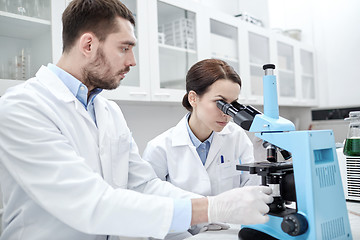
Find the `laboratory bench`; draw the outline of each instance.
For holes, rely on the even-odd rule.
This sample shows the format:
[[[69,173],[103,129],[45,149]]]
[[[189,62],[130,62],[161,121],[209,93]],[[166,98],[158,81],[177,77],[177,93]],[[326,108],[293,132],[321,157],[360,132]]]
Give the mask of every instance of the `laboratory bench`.
[[[238,240],[238,233],[240,229],[240,225],[238,225],[230,224],[230,228],[227,230],[216,231],[212,231],[204,232],[186,239],[191,240],[207,240],[212,239],[217,240],[221,239],[222,240]],[[356,202],[348,201],[347,204],[348,214],[350,222],[353,239],[354,240],[360,239],[360,202]]]

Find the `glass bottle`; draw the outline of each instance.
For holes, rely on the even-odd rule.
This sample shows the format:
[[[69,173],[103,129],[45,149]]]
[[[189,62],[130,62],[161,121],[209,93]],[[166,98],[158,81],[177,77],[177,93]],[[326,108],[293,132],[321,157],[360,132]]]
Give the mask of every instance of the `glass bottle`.
[[[344,147],[343,151],[344,155],[349,156],[360,156],[360,111],[349,112],[349,118],[345,118],[345,120],[350,121],[347,136]]]
[[[26,15],[26,10],[24,6],[23,0],[11,0],[11,1],[9,0],[10,5],[9,6],[9,10],[8,8],[9,12],[10,12],[21,15]]]

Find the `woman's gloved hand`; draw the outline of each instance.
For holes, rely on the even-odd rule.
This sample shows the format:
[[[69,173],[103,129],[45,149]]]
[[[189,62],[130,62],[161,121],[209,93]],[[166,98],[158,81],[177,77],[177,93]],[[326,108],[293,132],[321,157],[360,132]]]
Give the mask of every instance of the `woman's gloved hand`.
[[[269,195],[273,192],[270,187],[264,186],[247,186],[240,188],[236,188],[222,193],[216,196],[208,196],[208,222],[223,222],[246,225],[253,224],[261,224],[267,222],[270,216],[266,215],[269,211],[269,206],[267,205],[273,201],[273,197]]]

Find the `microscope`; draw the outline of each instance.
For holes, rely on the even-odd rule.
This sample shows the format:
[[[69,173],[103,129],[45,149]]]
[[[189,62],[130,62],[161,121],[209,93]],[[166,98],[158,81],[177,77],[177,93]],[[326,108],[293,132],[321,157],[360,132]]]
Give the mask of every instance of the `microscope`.
[[[293,122],[279,116],[276,78],[274,74],[275,65],[266,63],[263,67],[265,74],[263,78],[264,92],[264,114],[251,106],[245,106],[237,102],[227,103],[221,100],[217,101],[217,106],[226,114],[231,116],[234,122],[249,132],[255,132],[255,136],[262,139],[267,152],[267,161],[248,164],[241,164],[236,166],[237,170],[244,171],[261,176],[262,184],[270,187],[273,191],[274,202],[269,205],[270,210],[268,214],[270,219],[267,223],[254,225],[243,225],[238,235],[240,240],[273,240],[277,239],[286,240],[333,240],[352,240],[352,235],[349,222],[335,146],[334,136],[332,130],[304,131],[296,131]],[[278,151],[283,157],[285,161],[278,161],[277,156]],[[291,203],[292,207],[286,203]]]

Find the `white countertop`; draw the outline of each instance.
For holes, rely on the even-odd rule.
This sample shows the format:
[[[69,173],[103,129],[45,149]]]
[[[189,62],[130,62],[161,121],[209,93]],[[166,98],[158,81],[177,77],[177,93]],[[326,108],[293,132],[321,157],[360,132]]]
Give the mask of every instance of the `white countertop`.
[[[230,226],[231,226],[228,230],[214,231],[210,231],[199,234],[186,239],[193,240],[206,240],[213,239],[220,240],[218,239],[225,240],[238,240],[238,233],[240,229],[240,225],[235,225],[231,224]],[[350,222],[352,232],[353,240],[360,239],[360,202],[347,202],[348,214]]]

